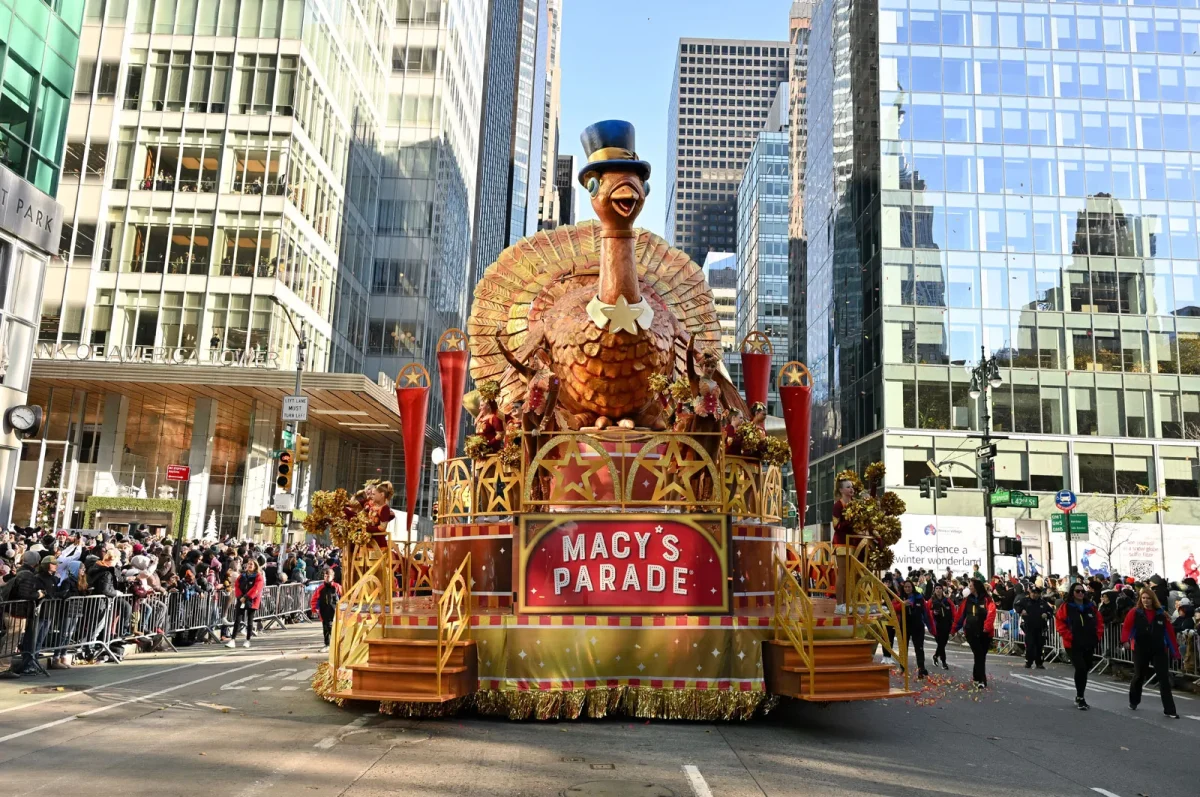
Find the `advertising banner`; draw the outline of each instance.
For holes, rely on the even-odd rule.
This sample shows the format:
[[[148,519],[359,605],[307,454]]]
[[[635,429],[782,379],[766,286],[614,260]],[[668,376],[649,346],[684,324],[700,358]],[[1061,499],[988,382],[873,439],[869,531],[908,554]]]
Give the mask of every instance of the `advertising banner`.
[[[607,514],[574,514],[527,515],[521,518],[518,599],[520,613],[569,613],[584,610],[591,612],[675,614],[729,611],[726,517],[709,515]]]
[[[903,514],[901,518],[902,534],[900,542],[894,546],[895,562],[894,567],[904,573],[911,569],[924,569],[943,574],[948,566],[955,575],[973,572],[977,566],[982,573],[986,566],[985,523],[982,517],[942,516]]]

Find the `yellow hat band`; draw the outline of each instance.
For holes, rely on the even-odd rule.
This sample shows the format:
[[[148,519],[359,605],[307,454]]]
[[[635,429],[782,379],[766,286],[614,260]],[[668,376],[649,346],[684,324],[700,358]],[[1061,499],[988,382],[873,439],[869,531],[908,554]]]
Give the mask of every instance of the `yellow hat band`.
[[[617,147],[607,147],[595,151],[588,158],[589,163],[612,160],[638,160],[636,153],[626,149]]]

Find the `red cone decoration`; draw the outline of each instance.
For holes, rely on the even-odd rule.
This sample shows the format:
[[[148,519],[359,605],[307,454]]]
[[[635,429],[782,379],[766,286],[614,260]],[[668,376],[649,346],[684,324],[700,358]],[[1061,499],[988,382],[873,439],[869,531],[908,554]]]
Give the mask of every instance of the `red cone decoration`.
[[[402,429],[405,464],[406,509],[410,528],[412,527],[421,479],[426,425],[428,410],[429,376],[426,368],[418,363],[408,363],[401,371],[397,380],[396,394]]]
[[[811,397],[811,374],[803,364],[795,361],[785,364],[780,373],[778,388],[782,406],[788,442],[790,448],[796,486],[798,523],[802,528],[806,511],[810,441]]]
[[[453,458],[457,455],[458,436],[466,381],[468,356],[467,339],[464,333],[458,329],[449,329],[439,339],[437,356],[444,413],[444,431],[447,459]]]
[[[767,403],[771,361],[773,353],[773,346],[768,338],[760,332],[754,331],[747,335],[741,345],[741,354],[744,390],[748,407],[757,402]]]

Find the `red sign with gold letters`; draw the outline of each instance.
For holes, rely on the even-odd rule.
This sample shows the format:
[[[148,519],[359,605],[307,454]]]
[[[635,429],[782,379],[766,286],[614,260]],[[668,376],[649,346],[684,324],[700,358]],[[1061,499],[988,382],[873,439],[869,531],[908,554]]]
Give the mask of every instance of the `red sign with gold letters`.
[[[518,571],[518,612],[531,614],[589,612],[675,614],[729,611],[727,575],[728,528],[725,516],[711,515],[637,514],[587,514],[525,515],[521,520]]]

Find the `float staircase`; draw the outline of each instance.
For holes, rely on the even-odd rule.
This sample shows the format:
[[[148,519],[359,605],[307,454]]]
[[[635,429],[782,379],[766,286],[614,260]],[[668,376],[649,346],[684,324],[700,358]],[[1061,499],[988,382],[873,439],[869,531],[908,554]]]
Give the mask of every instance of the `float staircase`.
[[[382,638],[367,640],[368,657],[366,662],[349,666],[352,681],[350,690],[336,694],[343,699],[424,703],[440,703],[472,694],[478,690],[477,652],[474,640],[460,640],[445,648],[447,657],[439,672],[438,659],[439,646],[437,639],[409,639]]]

